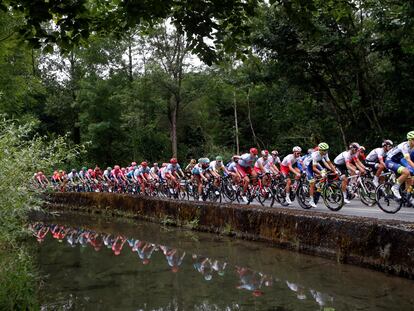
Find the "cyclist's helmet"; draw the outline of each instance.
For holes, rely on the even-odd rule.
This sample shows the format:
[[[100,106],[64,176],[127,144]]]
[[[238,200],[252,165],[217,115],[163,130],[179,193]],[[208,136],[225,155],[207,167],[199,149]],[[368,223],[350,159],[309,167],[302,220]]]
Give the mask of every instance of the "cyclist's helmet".
[[[407,133],[407,139],[412,140],[410,139],[414,139],[414,131],[411,131]]]
[[[90,175],[93,171],[92,169],[91,169],[89,169],[87,170]]]
[[[116,170],[120,170],[120,166],[119,165],[115,165],[114,168]]]
[[[276,156],[274,157],[278,156],[278,151],[276,150],[274,150],[271,152],[272,156]]]
[[[299,154],[302,150],[301,147],[297,146],[295,146],[295,148],[294,146],[292,150],[294,153],[299,152]]]
[[[363,153],[365,153],[366,149],[364,146],[360,146],[359,150]]]
[[[267,150],[262,150],[261,153],[262,156],[268,156],[269,155],[269,151]]]
[[[85,167],[82,167],[83,172],[84,171],[87,171],[87,167],[83,166]]]
[[[360,149],[360,145],[358,143],[354,142],[349,145],[349,149],[353,149],[357,150]]]
[[[382,144],[382,147],[388,146],[392,147],[393,146],[393,142],[390,140],[384,140]]]
[[[111,167],[107,167],[108,172],[109,171],[112,171],[112,168]]]
[[[146,161],[142,161],[144,162],[141,162],[141,166],[146,167],[148,166],[146,165],[148,165]]]
[[[155,167],[158,167],[158,163],[153,163],[154,168]]]
[[[323,142],[321,142],[318,146],[319,150],[321,151],[325,151],[329,150],[329,145],[327,143]]]
[[[232,160],[236,162],[240,159],[240,156],[238,155],[233,155]]]
[[[136,162],[132,162],[131,165],[133,167],[134,167],[138,164]]]
[[[77,172],[76,169],[72,169],[71,171],[72,173],[76,173]]]
[[[258,150],[255,148],[250,148],[250,153],[255,154],[253,155],[257,155],[258,154]]]
[[[171,158],[170,161],[171,164],[177,164],[177,159],[175,158]]]
[[[223,161],[223,160],[222,156],[217,156],[216,159],[216,161]]]

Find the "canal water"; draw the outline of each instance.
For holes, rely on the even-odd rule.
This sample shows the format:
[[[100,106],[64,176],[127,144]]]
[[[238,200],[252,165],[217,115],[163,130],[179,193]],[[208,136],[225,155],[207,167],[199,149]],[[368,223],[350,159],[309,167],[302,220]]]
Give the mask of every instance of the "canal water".
[[[33,215],[29,228],[33,233],[32,243],[36,245],[38,263],[42,278],[41,295],[42,310],[280,310],[414,310],[414,282],[373,271],[275,248],[270,245],[239,240],[224,236],[194,232],[188,229],[179,229],[146,222],[108,219],[66,214],[58,216]]]

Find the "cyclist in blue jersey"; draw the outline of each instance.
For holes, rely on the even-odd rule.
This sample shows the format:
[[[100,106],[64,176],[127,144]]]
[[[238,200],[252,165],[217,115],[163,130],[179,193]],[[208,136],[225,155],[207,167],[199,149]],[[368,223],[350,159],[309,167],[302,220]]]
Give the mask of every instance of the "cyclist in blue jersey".
[[[397,180],[395,185],[393,185],[391,189],[394,195],[398,199],[402,199],[399,191],[400,185],[407,181],[407,186],[412,186],[412,178],[410,177],[414,175],[414,162],[410,156],[414,149],[414,131],[410,131],[407,135],[407,141],[403,142],[396,146],[388,152],[387,157],[385,163],[387,168],[392,171],[400,175]]]

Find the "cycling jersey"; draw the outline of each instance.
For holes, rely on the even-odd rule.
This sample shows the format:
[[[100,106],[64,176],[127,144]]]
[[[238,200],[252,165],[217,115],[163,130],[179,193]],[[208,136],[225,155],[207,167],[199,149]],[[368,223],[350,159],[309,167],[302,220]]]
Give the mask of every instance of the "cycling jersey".
[[[147,167],[142,167],[142,166],[138,169],[138,173],[139,175],[142,174],[148,174],[150,173],[150,169]]]
[[[314,177],[313,165],[314,166],[318,166],[319,169],[319,163],[322,162],[330,162],[330,160],[327,152],[324,156],[319,152],[321,151],[316,151],[311,154],[311,156],[307,157],[304,162],[304,166],[306,167],[307,180],[312,181]]]
[[[245,168],[252,167],[257,158],[257,156],[251,156],[250,153],[246,153],[242,155],[238,162],[238,165]]]
[[[296,163],[299,159],[294,156],[294,154],[290,154],[286,156],[285,156],[282,161],[281,164],[284,166],[289,166],[290,164],[292,165]]]
[[[165,172],[171,174],[175,173],[176,172],[181,170],[180,165],[178,163],[174,165],[170,163],[170,164],[167,165],[166,168]]]
[[[153,167],[150,169],[150,173],[157,175],[159,174],[159,170],[161,170],[157,167],[158,168]]]
[[[256,168],[260,168],[259,164],[261,164],[265,169],[267,165],[268,167],[270,162],[269,156],[267,159],[265,159],[262,157],[260,157],[255,163],[254,167]]]
[[[234,172],[235,174],[236,170],[237,163],[233,161],[234,162],[230,162],[227,167],[227,170],[231,172]]]
[[[75,179],[79,178],[79,177],[78,173],[76,173],[70,172],[67,176],[68,179],[72,181]]]
[[[410,159],[410,155],[414,150],[414,148],[410,148],[409,142],[403,142],[389,151],[385,163],[387,168],[391,170],[396,173],[401,173],[404,167],[409,170],[411,175],[414,175],[414,168],[409,164],[407,160]]]
[[[358,159],[358,152],[354,153],[356,154],[351,154],[351,151],[349,150],[347,151],[345,151],[339,154],[334,160],[335,165],[346,165],[346,163],[349,163]]]
[[[200,175],[200,174],[205,172],[206,171],[208,167],[204,167],[199,163],[197,164],[196,164],[193,168],[191,172],[194,175]]]
[[[209,169],[212,170],[217,171],[215,172],[220,172],[224,171],[224,164],[221,162],[218,163],[218,162],[214,160],[215,161],[210,162]]]
[[[379,147],[381,148],[377,148],[373,149],[368,155],[367,154],[366,161],[371,162],[377,162],[381,159],[385,159],[383,158],[386,157],[387,153],[385,152],[383,148]]]
[[[329,162],[330,160],[327,152],[323,157],[322,154],[318,151],[314,151],[311,155],[304,160],[304,164],[305,166],[309,166],[310,164],[314,165],[318,165],[320,161],[325,162]]]
[[[409,158],[411,152],[414,151],[414,148],[410,148],[408,141],[406,141],[396,146],[388,152],[387,156],[387,160],[390,160],[394,162],[398,162],[403,158]]]
[[[278,156],[274,157],[270,155],[269,156],[269,162],[270,166],[272,164],[277,165],[275,164],[280,164],[281,162],[280,158]]]

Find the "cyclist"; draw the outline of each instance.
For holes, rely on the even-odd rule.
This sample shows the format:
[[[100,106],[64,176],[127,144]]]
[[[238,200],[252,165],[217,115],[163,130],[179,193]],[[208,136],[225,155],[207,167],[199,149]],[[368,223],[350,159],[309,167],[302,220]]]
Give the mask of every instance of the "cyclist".
[[[39,184],[41,187],[42,188],[46,187],[49,183],[48,179],[47,178],[42,171],[40,171],[34,175],[35,179]]]
[[[289,176],[290,174],[294,175],[296,180],[300,179],[301,173],[298,167],[297,168],[298,161],[300,158],[302,149],[298,146],[294,146],[292,150],[293,153],[288,155],[283,158],[280,168],[281,168],[281,172],[286,179],[286,186],[285,190],[286,194],[286,201],[288,204],[292,204],[292,202],[290,198],[291,180]]]
[[[79,172],[78,175],[79,175],[79,179],[84,183],[86,183],[86,179],[87,167],[84,166]]]
[[[141,187],[141,193],[145,193],[145,188],[147,183],[150,178],[150,170],[146,161],[143,161],[138,169],[136,177]]]
[[[261,154],[263,156],[256,160],[254,167],[254,171],[255,170],[257,174],[263,174],[263,184],[267,186],[269,185],[270,181],[268,174],[270,174],[271,173],[270,164],[271,166],[269,152],[268,150],[263,150],[262,149]]]
[[[214,177],[214,185],[218,188],[220,187],[221,175],[221,174],[225,173],[228,174],[228,172],[226,168],[223,163],[223,160],[221,156],[217,156],[215,160],[210,162],[208,170],[210,174]]]
[[[159,179],[160,170],[158,164],[159,163],[153,163],[153,167],[150,170],[150,175],[153,180],[158,181]]]
[[[270,169],[273,174],[279,174],[279,168],[276,166],[281,164],[281,161],[278,155],[278,151],[274,150],[271,153],[270,157],[269,155],[269,163]]]
[[[189,163],[186,167],[184,171],[187,175],[188,176],[192,175],[191,174],[191,172],[194,167],[197,163],[196,159],[191,159]]]
[[[236,167],[237,165],[238,159],[239,161],[240,157],[239,155],[235,155],[232,157],[232,161],[228,163],[227,168],[228,173],[231,177],[234,184],[239,184],[241,179],[241,175],[238,172]]]
[[[350,174],[352,176],[358,175],[361,171],[361,174],[365,174],[365,168],[359,158],[360,145],[355,142],[349,145],[349,150],[345,151],[340,154],[334,159],[334,163],[337,169],[340,171],[342,180],[342,190],[344,197],[344,203],[350,203],[348,199],[347,200],[346,189],[348,184],[348,180],[347,176]]]
[[[103,180],[109,182],[111,182],[113,178],[112,172],[112,168],[111,167],[107,167],[107,168],[108,169],[104,170],[103,175]],[[96,169],[95,167],[95,171],[96,173]]]
[[[73,183],[74,182],[79,179],[79,176],[76,169],[72,169],[70,173],[67,175],[67,179]]]
[[[371,151],[367,156],[365,160],[365,166],[372,168],[376,172],[373,178],[373,184],[377,187],[379,184],[379,178],[381,174],[384,170],[386,166],[384,160],[384,158],[386,158],[388,152],[392,149],[393,145],[392,141],[387,139],[382,142],[382,147],[376,148]]]
[[[408,181],[407,186],[412,186],[412,181],[411,176],[414,176],[414,163],[410,157],[410,155],[414,150],[414,131],[407,132],[407,141],[403,142],[396,146],[388,152],[387,157],[385,163],[387,168],[392,171],[400,175],[395,184],[391,189],[394,195],[398,199],[402,199],[399,191],[400,185],[407,181]]]
[[[314,151],[310,157],[305,160],[304,165],[306,168],[307,177],[309,182],[309,190],[310,200],[309,205],[315,208],[316,204],[314,200],[315,181],[314,176],[316,174],[323,177],[326,176],[326,171],[323,166],[336,174],[336,169],[330,160],[328,155],[329,145],[323,142],[318,145],[318,150]]]
[[[177,177],[178,178],[184,177],[184,174],[180,166],[177,162],[177,159],[175,158],[171,158],[170,161],[170,163],[166,166],[165,171],[165,176],[167,180],[168,181],[172,182],[173,186],[175,187],[179,186],[178,185]]]
[[[243,180],[243,192],[242,199],[246,202],[248,202],[246,195],[246,192],[249,185],[250,181],[249,175],[251,175],[252,179],[256,179],[257,178],[257,174],[255,170],[252,170],[252,166],[253,166],[257,158],[258,150],[255,148],[251,148],[249,153],[246,153],[241,156],[237,163],[236,168],[240,175]]]
[[[206,171],[209,166],[210,162],[211,161],[207,158],[201,158],[198,160],[198,164],[197,164],[193,167],[192,172],[193,176],[197,183],[198,192],[199,196],[199,201],[200,201],[204,200],[202,199],[203,181],[208,181],[208,174],[206,174]]]
[[[95,178],[98,180],[99,180],[103,179],[103,173],[97,164],[94,169],[95,174]]]

